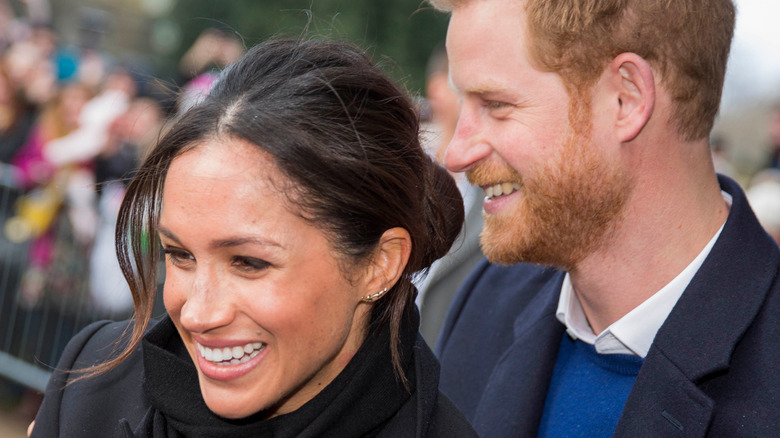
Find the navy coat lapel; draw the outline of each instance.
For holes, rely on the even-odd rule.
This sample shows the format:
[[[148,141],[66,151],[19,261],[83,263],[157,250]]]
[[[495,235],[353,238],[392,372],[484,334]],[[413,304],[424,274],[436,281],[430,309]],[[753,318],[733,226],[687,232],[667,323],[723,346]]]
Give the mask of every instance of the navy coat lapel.
[[[555,317],[563,273],[559,273],[554,281],[549,282],[518,317],[515,322],[514,331],[515,340],[511,347],[505,352],[491,374],[489,382],[484,391],[473,423],[480,436],[535,436],[542,413],[548,388],[564,327]]]
[[[697,385],[714,375],[727,370],[736,345],[758,314],[774,279],[773,271],[777,266],[778,252],[751,213],[742,191],[731,180],[721,180],[721,184],[733,198],[732,208],[723,231],[708,257],[689,285],[658,333],[628,399],[614,436],[674,436],[697,437],[706,435],[716,404]],[[745,254],[745,248],[751,248],[750,254]]]

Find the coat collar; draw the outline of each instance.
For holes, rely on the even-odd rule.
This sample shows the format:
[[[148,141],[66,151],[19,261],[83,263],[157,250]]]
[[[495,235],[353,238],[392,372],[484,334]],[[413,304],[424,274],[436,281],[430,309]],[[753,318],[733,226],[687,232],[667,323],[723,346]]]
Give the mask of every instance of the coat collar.
[[[735,347],[760,310],[770,288],[778,262],[778,250],[763,230],[750,210],[743,192],[735,182],[725,177],[720,177],[721,188],[733,197],[733,203],[722,234],[709,255],[658,332],[648,355],[628,399],[614,436],[632,436],[650,433],[662,436],[704,436],[714,409],[714,402],[696,386],[696,382],[716,373],[727,370]]]
[[[731,210],[721,235],[707,258],[658,332],[630,394],[614,436],[705,436],[716,404],[695,384],[703,379],[727,369],[736,345],[755,318],[765,300],[780,259],[777,248],[760,226],[749,208],[743,192],[733,180],[720,177],[721,188],[733,197]],[[554,318],[563,277],[563,272],[556,274],[545,284],[514,322],[514,343],[503,355],[493,370],[472,422],[481,436],[536,436],[564,326]]]
[[[522,313],[516,318],[514,328],[514,342],[501,358],[494,369],[480,401],[473,423],[480,436],[535,436],[541,418],[547,391],[557,355],[561,337],[564,332],[564,326],[558,322],[555,316],[559,293],[563,279],[563,272],[558,272],[537,294]]]

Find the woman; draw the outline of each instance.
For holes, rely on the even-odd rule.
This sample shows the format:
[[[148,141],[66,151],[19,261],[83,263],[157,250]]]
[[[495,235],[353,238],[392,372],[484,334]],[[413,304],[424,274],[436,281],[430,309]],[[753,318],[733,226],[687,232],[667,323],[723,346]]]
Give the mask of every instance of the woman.
[[[124,335],[122,323],[96,323],[72,340],[57,369],[86,369],[86,374],[55,372],[36,420],[33,436],[209,436],[340,437],[363,436],[477,436],[451,403],[438,392],[438,363],[419,336],[412,277],[448,251],[463,222],[462,201],[453,180],[427,157],[419,145],[417,116],[409,99],[357,50],[341,43],[280,41],[257,46],[224,72],[207,98],[184,114],[149,155],[129,186],[118,220],[118,253],[134,297],[136,312],[132,333]],[[164,300],[168,315],[146,329],[153,303],[157,258],[147,236],[159,236],[166,259]],[[111,351],[119,335],[123,339],[119,354]]]
[[[13,157],[24,144],[34,124],[36,117],[34,104],[29,103],[10,75],[6,65],[0,62],[0,163],[9,163]]]

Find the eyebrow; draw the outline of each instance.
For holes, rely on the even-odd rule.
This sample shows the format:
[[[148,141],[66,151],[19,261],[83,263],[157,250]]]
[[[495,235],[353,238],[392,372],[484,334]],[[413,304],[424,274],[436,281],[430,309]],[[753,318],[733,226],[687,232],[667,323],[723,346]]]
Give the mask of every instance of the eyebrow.
[[[256,237],[252,236],[247,236],[243,237],[237,237],[219,240],[212,242],[211,246],[214,248],[222,248],[233,247],[242,245],[247,244],[255,244],[264,246],[268,246],[280,248],[284,248],[279,243]]]
[[[284,249],[282,245],[276,242],[254,236],[239,236],[216,240],[211,242],[210,246],[215,249],[239,246],[246,244],[254,244],[279,248]],[[158,226],[158,231],[163,235],[172,240],[178,245],[182,245],[180,240],[176,236],[176,235],[169,230],[161,226]]]
[[[515,95],[497,87],[492,84],[488,84],[464,90],[459,90],[455,88],[453,83],[452,85],[453,89],[458,95],[463,96],[467,95],[478,96],[487,99],[502,99],[514,101],[519,99]]]

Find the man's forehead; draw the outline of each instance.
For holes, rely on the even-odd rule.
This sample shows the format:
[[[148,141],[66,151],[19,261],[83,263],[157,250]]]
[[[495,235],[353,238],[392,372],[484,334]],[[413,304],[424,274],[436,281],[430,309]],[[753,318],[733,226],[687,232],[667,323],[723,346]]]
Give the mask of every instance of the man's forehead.
[[[490,93],[503,91],[518,81],[517,74],[533,68],[530,63],[522,22],[524,15],[518,11],[519,7],[511,0],[474,0],[461,9],[456,9],[450,22],[447,38],[447,50],[450,67],[449,73],[450,85],[459,93]],[[502,4],[512,4],[516,13],[508,12],[501,8]]]
[[[477,52],[493,49],[496,45],[515,42],[524,45],[526,22],[525,8],[521,7],[519,0],[472,0],[453,10],[446,35],[446,44],[448,55],[453,56],[453,46],[457,45],[461,48],[468,47]],[[478,44],[464,44],[464,43],[473,42]]]

